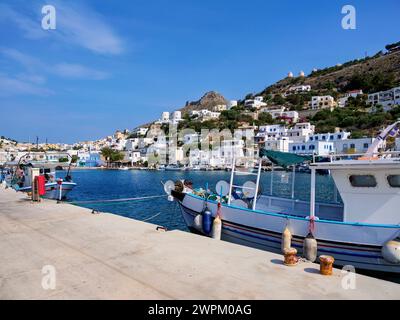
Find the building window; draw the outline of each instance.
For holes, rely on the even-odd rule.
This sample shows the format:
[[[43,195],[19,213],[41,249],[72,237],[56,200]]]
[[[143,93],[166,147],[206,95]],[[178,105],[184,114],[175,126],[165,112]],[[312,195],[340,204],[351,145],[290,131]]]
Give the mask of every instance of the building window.
[[[368,149],[369,145],[368,143],[364,143],[364,148],[367,149]]]
[[[394,188],[400,188],[400,175],[389,175],[387,178],[389,185]]]
[[[355,144],[350,144],[350,148],[353,149],[355,149]]]
[[[296,151],[296,146],[293,146],[292,150],[293,148],[293,151]]]
[[[351,175],[349,178],[349,180],[351,184],[353,187],[364,188],[372,188],[377,186],[377,182],[375,176],[371,175]]]

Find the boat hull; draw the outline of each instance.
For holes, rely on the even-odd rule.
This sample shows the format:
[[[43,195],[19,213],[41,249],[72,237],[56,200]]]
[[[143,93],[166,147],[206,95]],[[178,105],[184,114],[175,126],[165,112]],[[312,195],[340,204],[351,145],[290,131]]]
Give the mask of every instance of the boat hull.
[[[58,185],[56,181],[52,183],[47,183],[45,184],[46,194],[42,197],[49,199],[59,200],[60,198],[60,185]],[[78,184],[71,182],[62,182],[61,187],[61,199],[65,199],[67,197],[68,193],[72,191],[76,186]],[[22,192],[32,192],[32,188],[33,187],[29,186],[27,187],[23,187],[18,189],[17,191]]]
[[[352,266],[361,269],[396,273],[400,273],[400,265],[387,263],[381,255],[381,248],[384,243],[396,237],[400,231],[400,226],[367,226],[356,224],[345,224],[340,222],[324,221],[316,221],[314,233],[318,243],[318,255],[332,255],[335,259],[335,266]],[[276,253],[281,253],[281,244],[282,232],[288,225],[293,235],[292,244],[302,255],[303,241],[309,231],[309,220],[303,218],[286,216],[281,214],[259,212],[226,205],[221,207],[222,229],[221,239],[230,242]],[[191,231],[195,230],[194,225],[194,218],[203,211],[205,200],[187,193],[182,199],[178,200],[184,220]],[[217,209],[217,202],[207,201],[207,206],[215,217]]]

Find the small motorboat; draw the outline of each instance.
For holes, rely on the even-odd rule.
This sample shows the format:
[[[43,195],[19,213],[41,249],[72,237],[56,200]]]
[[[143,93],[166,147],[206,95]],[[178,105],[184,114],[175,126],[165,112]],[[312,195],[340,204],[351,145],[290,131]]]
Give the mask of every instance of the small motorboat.
[[[45,198],[57,200],[65,200],[69,192],[73,190],[77,185],[72,179],[70,172],[72,160],[70,163],[65,178],[56,178],[56,170],[61,166],[50,163],[40,162],[25,162],[22,156],[20,160],[15,166],[12,174],[7,184],[18,192],[32,193],[32,186],[36,176],[41,176],[44,178],[45,184],[44,183],[45,192],[43,196]]]

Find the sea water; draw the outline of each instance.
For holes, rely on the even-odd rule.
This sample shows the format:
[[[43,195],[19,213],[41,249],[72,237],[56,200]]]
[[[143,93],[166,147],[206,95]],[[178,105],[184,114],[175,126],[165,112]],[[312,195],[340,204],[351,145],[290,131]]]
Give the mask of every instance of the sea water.
[[[168,180],[175,181],[181,179],[191,180],[194,187],[210,188],[215,193],[215,185],[221,180],[230,181],[230,173],[223,171],[158,171],[136,170],[74,170],[73,179],[78,185],[68,196],[68,201],[85,201],[92,200],[97,201],[114,199],[144,197],[148,196],[165,195],[162,183]],[[166,197],[137,201],[93,203],[80,205],[102,212],[107,212],[139,220],[143,220],[172,229],[187,230],[186,226],[180,213],[176,202],[169,202]],[[260,186],[262,194],[271,195],[271,174],[273,177],[273,186],[272,195],[288,198],[292,196],[292,181],[293,177],[291,172],[275,171],[274,173],[268,172],[262,172]],[[316,197],[319,202],[335,203],[336,199],[333,179],[328,175],[317,175],[317,182]],[[296,199],[309,201],[310,187],[310,174],[304,173],[296,173],[294,193]],[[241,185],[248,180],[255,181],[255,176],[235,176],[234,184]],[[64,173],[60,172],[57,176],[62,177]]]

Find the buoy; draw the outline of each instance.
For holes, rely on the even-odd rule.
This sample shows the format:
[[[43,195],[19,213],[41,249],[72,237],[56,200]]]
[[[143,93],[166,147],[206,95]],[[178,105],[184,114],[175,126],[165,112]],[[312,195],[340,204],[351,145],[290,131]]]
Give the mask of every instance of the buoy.
[[[396,239],[389,241],[382,247],[381,252],[382,255],[385,261],[386,261],[393,264],[400,264],[400,238],[396,238]]]
[[[207,235],[209,235],[212,229],[212,213],[207,209],[203,212],[202,223],[202,231]]]
[[[291,247],[291,243],[292,235],[287,225],[282,234],[281,249],[281,250],[283,254],[285,253],[285,249],[290,249]]]
[[[222,226],[222,222],[219,216],[220,215],[217,215],[213,222],[212,231],[211,237],[214,239],[219,240],[221,239]]]
[[[303,255],[308,261],[315,262],[317,258],[317,242],[312,233],[310,232],[304,240],[303,247]]]
[[[202,215],[200,214],[198,214],[194,219],[193,227],[198,231],[201,232],[203,232],[202,227]]]
[[[329,276],[332,275],[333,271],[333,268],[334,258],[330,256],[324,255],[322,255],[319,257],[320,261],[320,273],[323,275]]]
[[[284,264],[287,266],[296,266],[298,263],[298,257],[296,256],[297,252],[298,251],[294,248],[288,248],[284,250]]]

